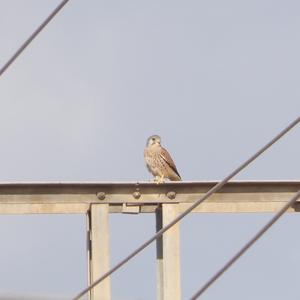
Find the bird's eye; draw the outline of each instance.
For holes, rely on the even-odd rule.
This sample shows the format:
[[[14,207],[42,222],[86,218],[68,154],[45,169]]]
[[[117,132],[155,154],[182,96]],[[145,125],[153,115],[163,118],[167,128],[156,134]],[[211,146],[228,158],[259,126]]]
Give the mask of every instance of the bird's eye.
[[[153,141],[155,141],[155,138],[152,138]]]

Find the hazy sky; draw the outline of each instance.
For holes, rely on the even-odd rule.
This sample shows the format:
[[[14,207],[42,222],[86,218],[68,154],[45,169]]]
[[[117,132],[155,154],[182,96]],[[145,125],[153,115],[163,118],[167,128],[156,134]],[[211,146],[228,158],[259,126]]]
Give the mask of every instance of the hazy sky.
[[[163,144],[169,149],[184,180],[220,180],[247,158],[285,126],[299,115],[300,99],[299,71],[300,67],[300,2],[295,0],[209,1],[138,1],[86,1],[72,0],[0,79],[0,132],[1,136],[0,159],[0,181],[51,180],[143,181],[151,178],[144,165],[143,150],[147,137],[153,133],[161,135]],[[85,251],[85,216],[34,216],[0,216],[0,295],[15,294],[32,294],[70,297],[86,286]],[[299,299],[298,279],[300,275],[300,243],[294,231],[300,228],[300,216],[291,214],[286,216],[201,298],[205,300],[228,299],[234,300]],[[182,223],[182,267],[183,299],[188,299],[225,260],[233,254],[271,215],[196,214],[188,217]],[[2,1],[0,3],[1,66],[60,1],[16,0]],[[298,127],[236,178],[240,179],[299,179],[300,128]],[[155,248],[152,246],[113,277],[113,300],[155,300]],[[112,237],[112,261],[116,262],[154,232],[154,215],[135,216],[113,215],[111,219]]]

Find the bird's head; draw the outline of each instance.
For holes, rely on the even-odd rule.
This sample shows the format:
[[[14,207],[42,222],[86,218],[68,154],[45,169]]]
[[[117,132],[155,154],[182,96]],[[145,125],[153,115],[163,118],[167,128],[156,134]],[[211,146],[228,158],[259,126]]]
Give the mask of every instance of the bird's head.
[[[147,141],[147,146],[158,145],[162,144],[161,143],[161,139],[160,136],[157,135],[153,135],[149,137]]]

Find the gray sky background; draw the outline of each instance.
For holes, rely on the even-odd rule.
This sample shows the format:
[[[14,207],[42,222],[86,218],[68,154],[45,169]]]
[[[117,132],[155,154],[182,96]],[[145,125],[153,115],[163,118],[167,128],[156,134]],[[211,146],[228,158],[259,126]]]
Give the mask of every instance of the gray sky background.
[[[300,99],[299,73],[300,67],[300,2],[295,0],[209,1],[120,1],[86,1],[72,0],[0,79],[0,166],[0,181],[55,180],[142,181],[151,179],[144,166],[143,150],[147,137],[153,133],[161,135],[164,145],[171,153],[184,180],[220,180],[291,121],[299,115]],[[15,294],[34,294],[70,297],[86,286],[85,253],[85,216],[41,216],[0,216],[1,247],[0,252],[0,295]],[[299,215],[287,215],[203,296],[204,300],[226,299],[263,300],[299,299],[298,279],[300,275],[300,242],[295,233],[300,226]],[[268,219],[271,215],[236,215],[198,214],[187,217],[182,224],[182,264],[183,300],[187,298]],[[4,64],[9,57],[56,5],[59,1],[16,0],[6,1],[0,2],[0,65]],[[298,127],[237,177],[237,179],[299,179],[299,129]],[[113,300],[147,300],[155,298],[155,250],[151,247],[113,277]],[[113,215],[111,219],[112,237],[112,261],[116,262],[154,232],[154,216],[129,216]]]

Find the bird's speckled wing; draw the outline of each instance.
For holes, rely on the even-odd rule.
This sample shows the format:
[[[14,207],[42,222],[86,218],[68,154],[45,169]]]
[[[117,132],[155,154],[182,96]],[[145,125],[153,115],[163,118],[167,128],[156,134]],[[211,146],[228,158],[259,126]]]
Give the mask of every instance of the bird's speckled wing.
[[[177,169],[174,162],[171,157],[167,150],[162,147],[161,146],[161,150],[160,155],[169,166],[179,177],[180,179],[181,177]]]

